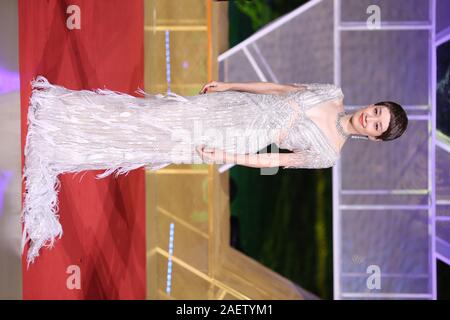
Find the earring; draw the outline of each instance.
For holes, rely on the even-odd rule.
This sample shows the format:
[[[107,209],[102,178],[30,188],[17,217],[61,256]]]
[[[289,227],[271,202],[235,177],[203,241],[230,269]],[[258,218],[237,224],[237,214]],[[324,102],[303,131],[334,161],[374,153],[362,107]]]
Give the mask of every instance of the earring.
[[[357,135],[355,134],[351,136],[354,140],[355,139],[368,140],[368,137],[364,135]]]

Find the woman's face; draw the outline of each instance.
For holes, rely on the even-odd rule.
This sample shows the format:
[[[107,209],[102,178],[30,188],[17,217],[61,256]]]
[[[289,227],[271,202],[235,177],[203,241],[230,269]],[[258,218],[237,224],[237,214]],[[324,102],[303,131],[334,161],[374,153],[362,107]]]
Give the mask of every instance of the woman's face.
[[[359,134],[368,136],[370,140],[377,141],[383,141],[376,138],[386,131],[389,125],[390,121],[390,113],[388,108],[383,105],[380,106],[372,104],[368,106],[360,109],[355,112],[352,118],[352,124],[355,129]]]

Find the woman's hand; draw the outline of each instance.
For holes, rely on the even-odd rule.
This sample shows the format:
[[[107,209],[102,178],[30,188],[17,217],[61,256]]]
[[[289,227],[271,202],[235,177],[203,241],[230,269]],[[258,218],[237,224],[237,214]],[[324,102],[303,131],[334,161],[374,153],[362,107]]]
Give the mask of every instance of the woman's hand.
[[[203,161],[207,163],[219,163],[223,164],[226,163],[226,159],[229,159],[230,155],[224,151],[216,148],[205,148],[204,144],[196,147],[196,149],[202,160]]]
[[[204,85],[202,89],[200,90],[199,94],[209,93],[214,92],[220,92],[229,90],[230,88],[229,84],[225,82],[212,81]]]

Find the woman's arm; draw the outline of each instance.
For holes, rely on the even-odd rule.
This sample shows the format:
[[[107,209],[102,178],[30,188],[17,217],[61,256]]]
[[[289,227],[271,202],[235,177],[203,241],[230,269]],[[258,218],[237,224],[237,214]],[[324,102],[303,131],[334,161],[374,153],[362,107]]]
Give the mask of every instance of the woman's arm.
[[[246,82],[242,83],[227,83],[229,90],[236,91],[243,91],[252,93],[263,94],[272,94],[279,95],[284,94],[291,91],[298,90],[298,87],[288,84],[281,84],[270,82]]]
[[[261,154],[236,154],[232,155],[232,159],[227,159],[226,162],[241,165],[258,168],[264,168],[284,166],[289,162],[292,156],[292,153],[263,153]]]
[[[313,151],[300,151],[285,153],[238,154],[226,152],[224,150],[216,148],[206,148],[202,145],[196,147],[197,151],[202,159],[211,161],[211,163],[222,164],[234,164],[258,168],[266,168],[283,166],[285,168],[327,168],[335,164],[333,161],[323,160],[317,152]]]

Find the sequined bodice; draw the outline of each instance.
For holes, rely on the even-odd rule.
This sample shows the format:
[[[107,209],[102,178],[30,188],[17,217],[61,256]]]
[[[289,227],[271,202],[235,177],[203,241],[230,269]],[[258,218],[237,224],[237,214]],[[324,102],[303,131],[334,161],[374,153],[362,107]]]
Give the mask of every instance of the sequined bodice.
[[[262,104],[270,105],[269,112],[271,120],[266,123],[267,127],[277,129],[277,133],[273,138],[277,146],[283,149],[287,149],[292,151],[298,155],[298,163],[292,162],[289,167],[304,168],[322,168],[332,166],[340,156],[340,152],[336,149],[320,127],[309,117],[307,111],[312,108],[324,106],[329,100],[340,99],[344,97],[341,89],[333,84],[321,84],[317,83],[307,84],[296,84],[298,89],[282,95],[258,95],[259,99]]]
[[[282,136],[278,144],[280,147],[292,150],[297,148],[304,149],[309,147],[313,144],[320,145],[328,148],[330,153],[338,156],[338,152],[324,132],[316,122],[308,116],[308,110],[315,108],[321,108],[331,100],[339,99],[343,97],[342,91],[338,88],[332,85],[318,85],[310,87],[313,90],[303,91],[295,91],[287,94],[284,102],[292,109],[293,114],[291,118],[292,123],[282,131]],[[303,133],[309,130],[316,139],[307,139],[298,131],[303,128]],[[304,144],[299,145],[299,138],[303,138]]]

